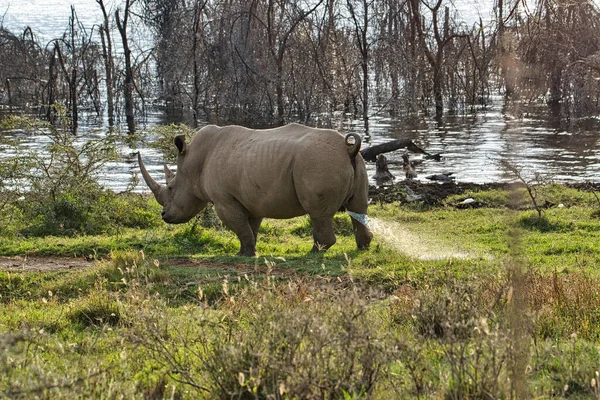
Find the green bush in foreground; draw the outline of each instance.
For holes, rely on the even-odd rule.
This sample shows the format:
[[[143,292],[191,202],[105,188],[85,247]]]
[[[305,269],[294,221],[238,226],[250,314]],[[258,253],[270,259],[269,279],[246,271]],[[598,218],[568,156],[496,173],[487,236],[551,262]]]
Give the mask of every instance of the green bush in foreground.
[[[376,383],[382,379],[396,350],[393,341],[381,327],[383,321],[370,311],[367,303],[354,291],[324,293],[306,292],[303,284],[296,283],[280,288],[251,285],[249,289],[235,297],[225,295],[217,313],[195,307],[183,311],[183,319],[170,315],[166,319],[163,309],[145,310],[131,332],[133,340],[147,350],[157,362],[167,367],[176,381],[182,382],[201,396],[205,395],[209,398],[345,398],[367,397],[374,392]]]

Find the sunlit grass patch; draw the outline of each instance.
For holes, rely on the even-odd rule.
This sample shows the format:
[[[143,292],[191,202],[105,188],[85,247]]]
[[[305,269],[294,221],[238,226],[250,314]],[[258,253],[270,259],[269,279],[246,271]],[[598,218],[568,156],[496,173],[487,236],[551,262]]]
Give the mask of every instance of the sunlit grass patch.
[[[108,292],[101,290],[95,290],[87,296],[78,300],[76,304],[72,304],[65,316],[68,319],[74,324],[83,327],[101,327],[105,325],[114,326],[118,325],[121,320],[121,312],[119,303],[115,297]]]

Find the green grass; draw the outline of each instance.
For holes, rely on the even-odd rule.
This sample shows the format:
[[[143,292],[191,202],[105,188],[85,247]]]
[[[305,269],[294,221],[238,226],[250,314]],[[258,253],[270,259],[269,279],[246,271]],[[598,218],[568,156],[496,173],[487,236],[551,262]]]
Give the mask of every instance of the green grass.
[[[371,205],[369,212],[373,220],[423,239],[423,252],[434,251],[428,245],[462,249],[470,257],[433,259],[404,254],[386,237],[399,232],[379,230],[369,251],[356,251],[349,217],[340,213],[335,220],[338,243],[325,253],[309,254],[312,244],[309,218],[264,221],[257,246],[260,257],[234,257],[238,244],[235,235],[219,226],[203,227],[197,221],[179,226],[160,225],[145,229],[123,228],[113,235],[66,237],[25,237],[14,234],[0,239],[0,255],[83,256],[99,260],[88,269],[48,272],[0,272],[0,398],[83,398],[106,397],[147,398],[268,398],[529,398],[598,398],[600,319],[600,219],[595,217],[598,207],[590,193],[552,186],[545,193],[565,206],[545,209],[542,218],[526,207],[528,198],[501,191],[468,193],[494,207],[460,210],[453,207],[453,198],[436,207],[388,205]]]

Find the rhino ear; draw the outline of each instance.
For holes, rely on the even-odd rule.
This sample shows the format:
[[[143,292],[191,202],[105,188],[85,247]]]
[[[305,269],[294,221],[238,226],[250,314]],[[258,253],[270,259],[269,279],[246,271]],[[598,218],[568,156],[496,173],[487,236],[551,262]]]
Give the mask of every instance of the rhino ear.
[[[179,151],[179,154],[183,154],[184,153],[186,148],[185,135],[179,135],[175,137],[174,142]]]

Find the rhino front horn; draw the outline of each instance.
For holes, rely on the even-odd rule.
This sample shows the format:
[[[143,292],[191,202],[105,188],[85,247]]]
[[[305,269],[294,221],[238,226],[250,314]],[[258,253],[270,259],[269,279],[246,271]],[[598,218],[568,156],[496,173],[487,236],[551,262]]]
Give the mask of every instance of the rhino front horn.
[[[138,151],[138,161],[141,172],[144,179],[146,183],[151,190],[159,204],[163,205],[162,196],[163,186],[154,180],[147,171],[144,164],[140,154]]]

